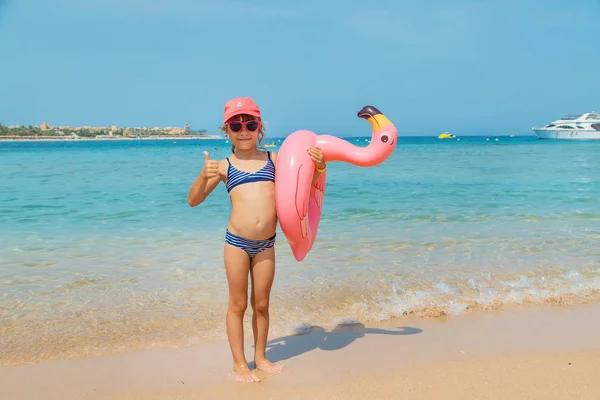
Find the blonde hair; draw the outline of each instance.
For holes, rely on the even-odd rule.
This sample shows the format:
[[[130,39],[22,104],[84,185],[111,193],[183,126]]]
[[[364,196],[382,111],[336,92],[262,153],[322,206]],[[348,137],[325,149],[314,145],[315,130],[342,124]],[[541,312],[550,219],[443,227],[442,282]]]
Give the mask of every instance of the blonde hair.
[[[235,119],[243,122],[251,120],[257,120],[260,122],[260,126],[259,130],[257,148],[262,150],[266,150],[261,142],[264,140],[265,133],[265,129],[262,123],[261,117],[256,117],[246,114],[240,114],[231,118],[241,117],[241,119]],[[226,123],[219,128],[226,136],[228,134],[227,127]],[[231,152],[235,154],[235,147],[232,143]]]

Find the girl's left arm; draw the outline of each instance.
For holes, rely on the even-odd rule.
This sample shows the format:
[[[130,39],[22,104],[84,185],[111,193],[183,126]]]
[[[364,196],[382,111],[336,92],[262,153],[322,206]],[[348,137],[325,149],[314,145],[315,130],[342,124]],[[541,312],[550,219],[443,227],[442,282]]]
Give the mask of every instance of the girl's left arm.
[[[309,154],[315,165],[315,169],[312,181],[312,184],[314,184],[323,171],[324,172],[326,168],[326,164],[321,149],[318,147],[312,147],[307,150]]]
[[[278,154],[279,153],[271,151],[273,152],[270,152],[272,161],[276,168],[277,166],[277,164]]]
[[[326,169],[326,165],[321,149],[317,147],[312,147],[307,150],[309,154],[315,165],[315,170],[313,175],[312,184],[314,184],[323,171]],[[277,167],[278,152],[271,152],[271,157],[275,166]]]

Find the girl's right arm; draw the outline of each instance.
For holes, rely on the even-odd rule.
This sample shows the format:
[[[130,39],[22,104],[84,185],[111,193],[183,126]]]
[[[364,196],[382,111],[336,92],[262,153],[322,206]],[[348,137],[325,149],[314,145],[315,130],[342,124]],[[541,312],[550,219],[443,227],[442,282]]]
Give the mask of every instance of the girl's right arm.
[[[188,194],[188,203],[191,207],[195,207],[202,203],[206,198],[217,186],[222,179],[226,170],[223,161],[210,160],[207,152],[205,152],[205,162],[204,167],[192,185]]]

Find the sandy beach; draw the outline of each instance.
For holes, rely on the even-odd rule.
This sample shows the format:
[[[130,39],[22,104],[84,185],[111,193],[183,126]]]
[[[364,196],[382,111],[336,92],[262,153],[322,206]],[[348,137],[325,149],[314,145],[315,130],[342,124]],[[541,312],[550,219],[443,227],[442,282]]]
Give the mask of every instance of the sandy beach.
[[[0,368],[0,398],[13,400],[96,399],[251,399],[355,399],[369,398],[382,399],[593,399],[600,391],[600,302],[578,307],[516,307],[499,311],[478,312],[448,319],[403,318],[381,325],[365,326],[361,324],[339,326],[331,330],[315,327],[308,334],[271,339],[267,355],[287,368],[281,376],[266,376],[259,372],[262,383],[240,384],[233,381],[228,345],[224,340],[186,349],[160,349],[113,356],[69,360]],[[248,340],[246,350],[250,361],[253,350]]]

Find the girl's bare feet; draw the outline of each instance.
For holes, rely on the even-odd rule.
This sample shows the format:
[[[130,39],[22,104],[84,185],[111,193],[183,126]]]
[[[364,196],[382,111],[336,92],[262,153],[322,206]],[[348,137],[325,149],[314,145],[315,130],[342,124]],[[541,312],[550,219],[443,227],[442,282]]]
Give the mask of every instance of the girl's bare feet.
[[[284,368],[283,366],[276,364],[272,363],[265,358],[263,359],[255,359],[255,362],[256,368],[262,371],[266,372],[270,374],[279,374],[283,372]]]
[[[244,383],[253,383],[262,381],[254,374],[255,373],[248,368],[247,362],[243,364],[237,365],[234,364],[233,370],[235,375],[236,381]]]

